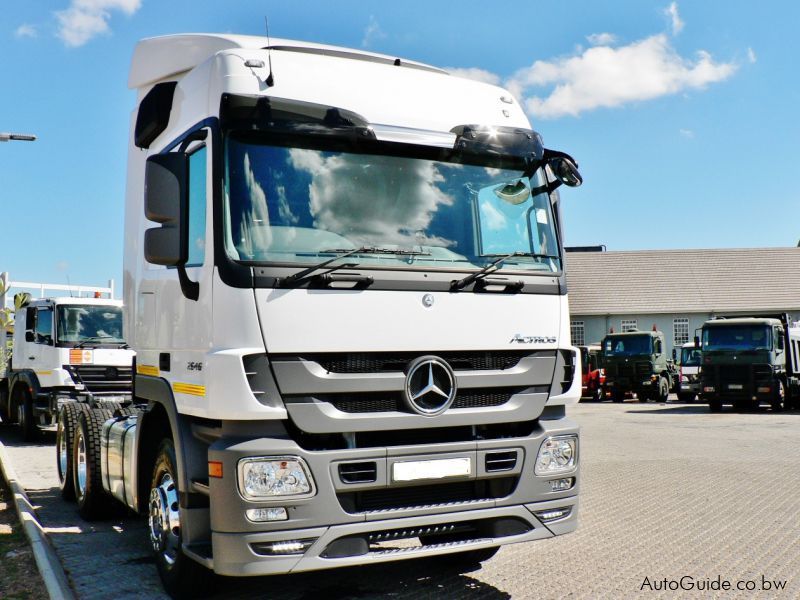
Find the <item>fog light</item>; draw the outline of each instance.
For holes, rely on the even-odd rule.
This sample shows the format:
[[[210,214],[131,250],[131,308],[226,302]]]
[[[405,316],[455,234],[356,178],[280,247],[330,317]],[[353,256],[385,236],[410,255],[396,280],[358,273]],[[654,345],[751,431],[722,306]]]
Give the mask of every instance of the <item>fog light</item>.
[[[553,492],[564,491],[568,490],[572,488],[574,483],[574,478],[563,478],[561,479],[552,480],[548,483],[550,483],[552,493]]]
[[[758,387],[757,390],[758,393],[768,393],[771,391],[771,387],[765,386],[767,387]]]
[[[283,507],[273,507],[269,508],[248,509],[245,514],[247,519],[253,522],[263,522],[288,520],[288,515],[286,509]]]
[[[272,542],[252,543],[251,547],[253,551],[261,555],[294,555],[303,554],[316,541],[316,537],[311,539],[291,540]]]
[[[535,516],[541,521],[545,523],[550,522],[568,517],[572,511],[572,507],[564,507],[560,508],[535,512]]]
[[[239,485],[242,496],[246,499],[261,499],[282,496],[306,496],[313,495],[312,481],[303,460],[298,457],[260,457],[256,458],[248,458],[240,460],[238,465]]]
[[[577,435],[566,435],[562,436],[549,437],[542,444],[539,449],[534,470],[535,475],[547,475],[551,474],[571,471],[576,467],[577,461],[577,448],[578,440]]]

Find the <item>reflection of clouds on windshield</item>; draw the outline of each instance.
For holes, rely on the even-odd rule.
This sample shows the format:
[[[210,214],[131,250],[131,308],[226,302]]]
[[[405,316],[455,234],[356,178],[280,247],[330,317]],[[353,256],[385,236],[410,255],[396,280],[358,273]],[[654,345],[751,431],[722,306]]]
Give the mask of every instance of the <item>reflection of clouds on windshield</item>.
[[[276,187],[276,191],[278,198],[278,205],[279,215],[283,224],[296,225],[300,219],[292,212],[286,193],[285,185],[279,185]]]
[[[245,181],[249,197],[249,210],[242,212],[239,227],[239,236],[235,243],[238,250],[243,254],[249,257],[255,256],[257,250],[262,250],[269,247],[272,240],[272,235],[269,225],[269,212],[266,195],[262,187],[256,179],[251,166],[249,154],[244,154],[243,169],[245,176]]]
[[[491,203],[487,201],[482,201],[481,206],[482,215],[486,220],[486,225],[493,230],[499,230],[504,229],[507,225],[507,219],[501,212],[491,205]]]
[[[452,242],[443,239],[427,237],[425,233],[440,205],[449,206],[453,204],[453,199],[436,186],[445,181],[435,164],[420,160],[398,159],[384,156],[340,155],[324,156],[316,152],[302,149],[292,149],[289,154],[292,167],[310,172],[314,177],[309,187],[310,209],[316,227],[339,233],[366,244],[422,244],[452,246]]]

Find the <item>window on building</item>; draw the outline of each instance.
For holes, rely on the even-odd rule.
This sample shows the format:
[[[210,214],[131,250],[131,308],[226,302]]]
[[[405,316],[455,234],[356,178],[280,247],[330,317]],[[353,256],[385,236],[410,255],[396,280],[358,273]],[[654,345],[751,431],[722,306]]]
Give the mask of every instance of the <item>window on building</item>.
[[[689,322],[688,318],[673,318],[673,332],[674,346],[677,347],[689,342]]]
[[[585,323],[582,321],[571,321],[570,326],[572,345],[577,346],[581,346],[585,345]]]
[[[638,329],[638,321],[635,319],[631,320],[627,320],[623,319],[621,322],[621,332],[633,331]]]

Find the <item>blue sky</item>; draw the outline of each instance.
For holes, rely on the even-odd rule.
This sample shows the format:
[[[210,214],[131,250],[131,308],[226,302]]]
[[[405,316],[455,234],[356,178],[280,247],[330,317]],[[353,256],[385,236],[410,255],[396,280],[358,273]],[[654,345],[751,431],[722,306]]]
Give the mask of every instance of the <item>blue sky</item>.
[[[637,0],[550,2],[526,0],[492,4],[473,0],[385,3],[349,0],[303,2],[106,0],[3,1],[0,24],[0,130],[37,134],[39,141],[0,143],[0,204],[3,219],[0,267],[15,279],[80,284],[104,284],[110,277],[121,283],[126,144],[134,93],[125,87],[133,45],[142,37],[195,31],[263,34],[263,14],[269,14],[271,35],[373,50],[455,69],[461,74],[506,84],[518,95],[547,146],[570,152],[579,161],[586,185],[562,193],[567,245],[606,244],[609,250],[684,248],[795,246],[800,238],[800,194],[792,175],[798,154],[800,89],[795,75],[800,54],[800,3],[772,1],[759,5],[737,0],[674,3]]]

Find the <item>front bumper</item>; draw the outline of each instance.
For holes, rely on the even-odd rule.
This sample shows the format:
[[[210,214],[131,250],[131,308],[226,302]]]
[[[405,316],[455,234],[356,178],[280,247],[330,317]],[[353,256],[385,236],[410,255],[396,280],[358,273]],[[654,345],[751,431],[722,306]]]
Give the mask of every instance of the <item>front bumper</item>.
[[[209,482],[213,571],[219,574],[237,576],[274,574],[366,564],[454,552],[546,538],[573,531],[577,524],[578,470],[558,475],[534,476],[534,463],[541,443],[549,436],[579,433],[577,426],[566,418],[538,421],[531,436],[524,437],[416,445],[316,451],[304,449],[288,438],[223,438],[212,445],[208,460],[222,462],[224,477]],[[238,491],[237,466],[239,459],[256,456],[298,456],[306,462],[314,479],[315,493],[311,498],[247,502]],[[468,457],[475,467],[469,477],[401,484],[391,481],[391,464],[396,461]],[[356,461],[376,463],[376,476],[373,482],[350,484],[343,482],[337,465]],[[312,544],[300,555],[266,555],[261,551],[266,543],[307,539]],[[289,520],[254,524],[243,516],[247,508],[285,507]],[[516,452],[517,460],[512,470],[489,473],[486,458],[496,452]],[[573,478],[573,486],[565,491],[551,492],[550,479]],[[452,525],[465,532],[456,540],[436,536]],[[534,514],[559,509],[566,511],[561,517],[545,522]],[[449,490],[469,490],[483,490],[474,497],[457,494],[450,496]],[[386,547],[382,540],[394,540],[400,547]],[[418,537],[427,537],[427,545],[419,545]]]

